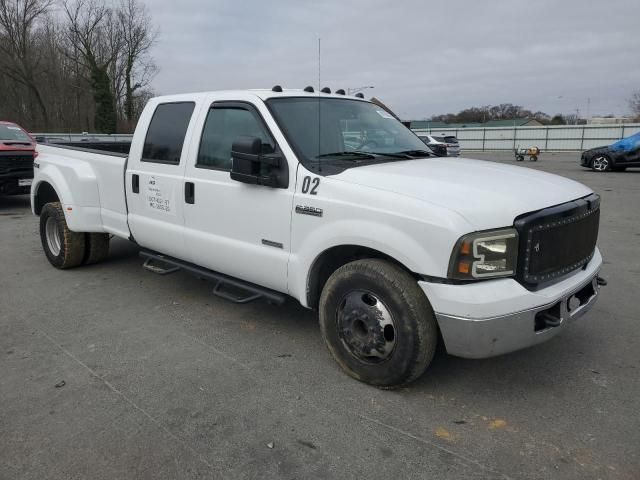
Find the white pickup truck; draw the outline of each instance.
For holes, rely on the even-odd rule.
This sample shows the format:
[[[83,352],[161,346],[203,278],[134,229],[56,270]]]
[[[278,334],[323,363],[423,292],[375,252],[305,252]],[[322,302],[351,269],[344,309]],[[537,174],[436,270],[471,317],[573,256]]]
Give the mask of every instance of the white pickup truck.
[[[31,195],[33,213],[40,216],[41,241],[47,258],[56,268],[69,268],[106,259],[111,234],[138,243],[147,268],[162,274],[182,269],[216,282],[214,293],[239,303],[261,298],[280,303],[290,296],[306,307],[318,310],[322,335],[332,356],[351,377],[381,387],[401,386],[419,377],[430,364],[440,336],[449,354],[470,358],[489,357],[528,347],[551,338],[593,305],[599,291],[602,259],[596,244],[599,224],[599,197],[585,186],[568,179],[525,168],[467,159],[435,158],[426,151],[424,143],[386,111],[362,98],[348,97],[343,91],[285,90],[277,86],[270,90],[209,92],[158,97],[147,104],[126,154],[58,145],[40,145]]]

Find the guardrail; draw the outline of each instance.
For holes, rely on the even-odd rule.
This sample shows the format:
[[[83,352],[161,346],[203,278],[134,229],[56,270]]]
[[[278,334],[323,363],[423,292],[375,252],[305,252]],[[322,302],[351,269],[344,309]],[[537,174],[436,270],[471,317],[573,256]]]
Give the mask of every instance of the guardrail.
[[[518,147],[536,146],[545,151],[581,151],[596,147],[608,145],[628,136],[640,132],[640,123],[632,124],[596,125],[554,126],[520,127],[453,128],[411,129],[418,135],[424,134],[437,135],[454,135],[459,139],[461,149],[478,151],[493,150],[512,150]]]

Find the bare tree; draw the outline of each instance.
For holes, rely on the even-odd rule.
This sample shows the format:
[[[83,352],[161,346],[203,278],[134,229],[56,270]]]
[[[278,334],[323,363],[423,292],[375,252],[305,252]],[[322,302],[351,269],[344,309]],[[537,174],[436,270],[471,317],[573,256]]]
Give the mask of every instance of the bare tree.
[[[151,93],[149,85],[157,69],[150,54],[157,35],[143,0],[60,0],[63,14],[59,16],[52,6],[57,0],[0,0],[0,116],[14,120],[31,130],[52,128],[61,131],[97,131],[101,132],[130,131]]]
[[[629,100],[629,105],[634,116],[636,120],[640,121],[640,91],[636,91],[638,92],[633,93]]]
[[[25,87],[29,94],[29,99],[34,99],[41,114],[44,128],[49,126],[49,117],[48,110],[38,85],[38,77],[42,72],[42,59],[46,54],[38,44],[37,29],[38,23],[52,5],[53,0],[0,0],[0,52],[2,56],[0,63],[0,71],[11,80]]]
[[[138,0],[121,0],[118,16],[121,35],[124,43],[121,56],[122,72],[122,80],[124,91],[123,111],[125,117],[130,126],[135,116],[135,96],[137,91],[147,87],[157,70],[154,62],[150,57],[149,53],[157,37],[157,31],[152,29],[150,16],[144,4],[139,3]]]
[[[121,53],[123,42],[113,10],[98,0],[76,0],[72,2],[65,1],[63,5],[68,20],[67,33],[67,55],[82,62],[88,73],[96,105],[95,128],[99,131],[110,133],[115,132],[117,127],[116,100],[113,89],[112,79],[109,74]]]
[[[48,53],[43,62],[43,68],[46,72],[46,76],[41,88],[50,112],[50,122],[57,128],[66,131],[88,131],[93,129],[95,112],[95,103],[93,99],[93,91],[84,67],[78,60],[79,53],[70,58],[62,47],[66,45],[66,28],[52,17],[45,24],[41,34],[42,38],[41,48],[45,49]]]

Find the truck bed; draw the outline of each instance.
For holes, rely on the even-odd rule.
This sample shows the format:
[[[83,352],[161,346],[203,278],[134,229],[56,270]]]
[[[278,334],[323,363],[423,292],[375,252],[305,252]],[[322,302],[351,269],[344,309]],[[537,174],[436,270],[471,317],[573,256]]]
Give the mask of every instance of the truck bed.
[[[121,237],[128,238],[130,234],[127,222],[127,212],[124,183],[127,153],[86,147],[96,147],[91,142],[67,142],[75,145],[46,143],[38,145],[39,156],[37,160],[42,176],[46,179],[47,165],[57,165],[57,170],[64,176],[63,185],[67,185],[73,199],[73,206],[77,211],[77,215],[83,215],[94,220],[90,229],[85,228],[84,231],[91,231],[111,233]],[[111,147],[123,149],[122,145],[117,146],[115,141]],[[60,189],[60,179],[56,183]],[[101,142],[106,147],[107,142]],[[81,143],[82,147],[76,145]]]

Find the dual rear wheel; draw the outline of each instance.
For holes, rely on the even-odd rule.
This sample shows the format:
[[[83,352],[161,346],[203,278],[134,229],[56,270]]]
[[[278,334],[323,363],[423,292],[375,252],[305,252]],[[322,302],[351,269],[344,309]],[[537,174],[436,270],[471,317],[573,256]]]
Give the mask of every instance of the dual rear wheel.
[[[67,225],[62,207],[59,202],[45,204],[40,215],[40,235],[43,249],[48,260],[55,268],[64,269],[100,262],[108,256],[109,246],[109,235],[104,233],[88,233],[71,231]]]

